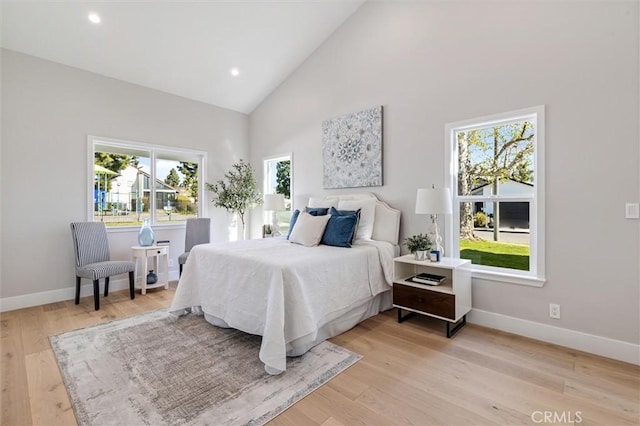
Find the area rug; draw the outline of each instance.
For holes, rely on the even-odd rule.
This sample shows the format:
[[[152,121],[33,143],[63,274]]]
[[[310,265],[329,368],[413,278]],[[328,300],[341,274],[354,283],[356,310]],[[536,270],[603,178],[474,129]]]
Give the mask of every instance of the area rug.
[[[261,337],[230,329],[223,329],[208,324],[203,317],[193,314],[177,318],[164,311],[158,311],[50,337],[79,425],[186,425],[263,424],[359,360],[362,356],[325,341],[300,357],[288,358],[286,371],[278,376],[268,375],[258,357]]]

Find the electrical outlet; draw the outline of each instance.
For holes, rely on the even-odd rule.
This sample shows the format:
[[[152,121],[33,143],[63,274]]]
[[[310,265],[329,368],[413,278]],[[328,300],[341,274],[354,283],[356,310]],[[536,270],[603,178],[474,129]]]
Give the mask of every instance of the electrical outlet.
[[[168,263],[170,268],[173,268],[174,266],[174,261],[173,259],[169,259],[169,262]]]
[[[560,319],[561,315],[560,314],[560,305],[558,304],[550,304],[549,307],[549,314],[550,318],[559,319]]]
[[[625,206],[625,218],[630,219],[636,219],[640,218],[640,204],[638,203],[626,203]]]

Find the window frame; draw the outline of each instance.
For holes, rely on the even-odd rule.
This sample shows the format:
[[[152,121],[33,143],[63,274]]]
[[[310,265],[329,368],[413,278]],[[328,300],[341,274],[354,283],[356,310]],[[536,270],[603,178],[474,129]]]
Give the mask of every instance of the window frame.
[[[165,146],[92,135],[87,135],[87,142],[86,197],[86,215],[87,221],[94,221],[93,187],[94,166],[96,146],[109,146],[115,149],[132,150],[139,150],[149,152],[150,168],[150,180],[153,184],[156,180],[156,160],[164,154],[174,154],[198,157],[198,198],[197,217],[207,217],[207,206],[204,187],[207,161],[207,153],[203,151],[169,146]],[[186,227],[186,222],[157,222],[155,209],[150,208],[148,213],[152,227],[167,229]],[[107,226],[107,232],[122,232],[140,229],[139,225],[126,225],[122,226]],[[156,201],[156,191],[152,190],[149,195],[149,203],[153,206]]]
[[[293,152],[276,155],[267,156],[262,158],[263,169],[262,176],[262,191],[263,195],[272,194],[271,189],[268,184],[268,162],[290,161],[290,173],[289,177],[290,181],[289,189],[290,195],[291,208],[290,212],[293,213],[294,209],[294,193]],[[262,217],[263,223],[271,223],[271,219],[270,214],[263,210]]]
[[[515,202],[530,202],[530,235],[529,239],[530,261],[529,271],[520,271],[511,269],[472,264],[472,276],[476,278],[539,287],[543,286],[546,281],[545,254],[545,106],[541,105],[512,111],[445,124],[445,164],[449,166],[445,171],[445,181],[451,189],[453,206],[451,219],[445,225],[446,237],[451,246],[449,250],[453,257],[459,258],[460,248],[459,232],[460,228],[460,202],[492,202],[496,201]],[[458,195],[458,146],[455,134],[462,130],[519,122],[532,119],[535,123],[533,160],[534,168],[534,187],[533,196],[522,196],[504,195],[492,196],[476,195],[462,196]]]

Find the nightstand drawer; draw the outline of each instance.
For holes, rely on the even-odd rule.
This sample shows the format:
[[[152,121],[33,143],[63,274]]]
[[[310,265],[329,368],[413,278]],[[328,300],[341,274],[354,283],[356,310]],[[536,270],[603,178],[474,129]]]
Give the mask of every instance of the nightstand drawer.
[[[146,255],[149,257],[163,255],[167,254],[167,247],[154,247],[154,248],[146,250]]]
[[[404,307],[417,310],[426,313],[455,320],[455,295],[413,287],[395,283],[393,287],[393,304]]]

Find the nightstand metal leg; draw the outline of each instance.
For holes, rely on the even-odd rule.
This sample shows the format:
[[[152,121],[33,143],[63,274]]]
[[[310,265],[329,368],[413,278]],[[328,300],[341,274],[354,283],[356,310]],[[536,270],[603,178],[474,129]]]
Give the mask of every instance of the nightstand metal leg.
[[[399,323],[401,323],[406,320],[414,316],[415,314],[414,312],[410,312],[404,316],[402,316],[402,310],[401,308],[397,308],[398,322]]]
[[[462,316],[462,320],[457,323],[452,329],[451,327],[451,323],[448,321],[446,321],[446,334],[447,338],[450,338],[458,332],[466,323],[466,315]]]

